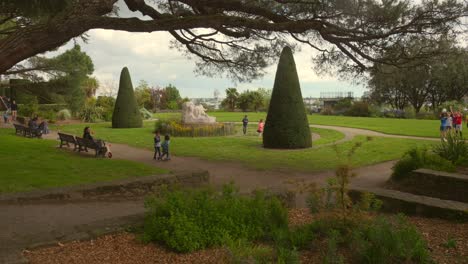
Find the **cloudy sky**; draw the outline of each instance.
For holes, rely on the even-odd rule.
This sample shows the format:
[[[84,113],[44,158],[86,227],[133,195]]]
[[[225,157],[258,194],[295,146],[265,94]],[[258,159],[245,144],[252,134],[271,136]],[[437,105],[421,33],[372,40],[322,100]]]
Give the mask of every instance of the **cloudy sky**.
[[[120,31],[104,30],[89,30],[89,41],[85,43],[78,41],[82,48],[93,60],[95,67],[94,75],[103,84],[118,83],[120,71],[125,65],[129,68],[134,86],[141,80],[147,81],[150,86],[165,86],[171,83],[178,88],[182,96],[191,98],[204,97],[212,97],[216,88],[224,97],[224,89],[231,87],[236,87],[240,90],[255,89],[259,87],[272,88],[274,81],[276,66],[270,67],[263,78],[249,83],[237,83],[225,78],[211,78],[194,74],[195,62],[188,59],[177,50],[170,49],[170,41],[172,37],[167,33],[162,32],[152,33],[132,33]],[[311,49],[303,48],[301,52],[295,53],[295,58],[303,95],[305,97],[318,97],[320,92],[343,91],[353,91],[358,97],[366,90],[364,86],[354,85],[350,82],[339,81],[332,76],[317,76],[312,68]],[[45,55],[52,56],[73,46],[73,40],[56,51]],[[124,17],[133,16],[139,16],[121,7],[119,15]]]

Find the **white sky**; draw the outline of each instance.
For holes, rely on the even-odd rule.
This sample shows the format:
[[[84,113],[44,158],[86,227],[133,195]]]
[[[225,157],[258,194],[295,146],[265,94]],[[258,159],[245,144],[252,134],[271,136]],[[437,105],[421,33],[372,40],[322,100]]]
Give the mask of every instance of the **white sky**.
[[[169,48],[169,43],[172,37],[167,33],[163,32],[147,33],[133,33],[109,30],[96,29],[88,32],[89,40],[87,44],[78,41],[82,48],[93,60],[95,67],[94,76],[102,83],[118,82],[121,69],[125,66],[129,68],[134,86],[137,86],[140,80],[146,80],[150,86],[165,86],[171,83],[178,88],[182,96],[191,98],[200,97],[212,97],[216,88],[223,97],[225,89],[236,86],[240,91],[262,87],[271,89],[273,87],[276,65],[269,68],[266,75],[262,78],[249,83],[234,83],[230,80],[225,78],[211,78],[194,75],[195,63],[177,51]],[[335,78],[330,76],[317,76],[312,69],[311,48],[304,47],[301,52],[295,53],[295,59],[304,98],[309,96],[318,97],[320,92],[345,91],[352,91],[359,97],[366,89],[361,85],[354,85],[350,82],[339,81]],[[119,3],[120,8],[119,15],[123,17],[137,16],[141,18],[139,14],[132,13]],[[45,54],[49,57],[72,47],[72,40],[57,51]]]

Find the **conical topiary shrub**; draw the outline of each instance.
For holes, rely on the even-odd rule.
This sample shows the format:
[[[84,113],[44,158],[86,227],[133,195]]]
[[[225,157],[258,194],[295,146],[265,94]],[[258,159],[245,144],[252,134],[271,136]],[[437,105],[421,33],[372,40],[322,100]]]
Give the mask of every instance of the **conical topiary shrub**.
[[[285,47],[282,52],[277,70],[267,117],[264,130],[263,139],[263,144],[265,148],[282,148],[286,149],[307,148],[312,146],[311,134],[302,96],[298,77],[292,52],[289,47]]]
[[[140,113],[134,94],[134,92],[129,72],[127,67],[124,67],[121,72],[120,78],[119,89],[113,113],[112,120],[112,128],[135,128],[142,127],[142,119]]]

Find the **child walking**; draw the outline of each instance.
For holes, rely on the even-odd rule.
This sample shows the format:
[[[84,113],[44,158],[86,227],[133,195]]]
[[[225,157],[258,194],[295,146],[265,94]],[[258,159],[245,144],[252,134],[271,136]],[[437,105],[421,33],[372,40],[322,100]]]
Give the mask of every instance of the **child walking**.
[[[155,134],[154,139],[154,148],[155,150],[153,159],[156,159],[160,160],[162,155],[161,152],[161,140],[159,131],[158,130]]]
[[[165,155],[166,157],[165,161],[166,160],[170,160],[169,149],[170,140],[170,136],[165,134],[164,141],[162,144],[162,155],[160,159],[163,159]]]
[[[262,134],[264,129],[264,124],[263,119],[260,119],[259,124],[258,122],[258,127],[257,132],[259,136],[259,137],[263,135]]]

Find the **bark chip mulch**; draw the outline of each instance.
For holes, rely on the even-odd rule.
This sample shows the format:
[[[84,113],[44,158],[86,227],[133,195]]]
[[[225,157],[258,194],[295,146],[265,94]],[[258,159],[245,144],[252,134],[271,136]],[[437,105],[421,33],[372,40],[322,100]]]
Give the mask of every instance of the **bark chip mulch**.
[[[121,234],[103,236],[95,240],[69,243],[30,251],[24,251],[25,257],[33,264],[103,264],[107,263],[118,264],[174,263],[227,263],[228,253],[225,249],[218,248],[200,251],[189,254],[178,254],[170,251],[159,245],[151,244],[145,245],[138,241],[135,235],[130,233],[119,233]],[[456,223],[443,220],[414,217],[407,217],[413,223],[426,239],[432,256],[436,263],[447,264],[468,263],[468,223]],[[294,225],[310,222],[313,218],[306,210],[296,209],[290,211],[290,222]],[[310,252],[302,252],[302,263],[321,263],[319,256],[320,249],[314,249]]]

